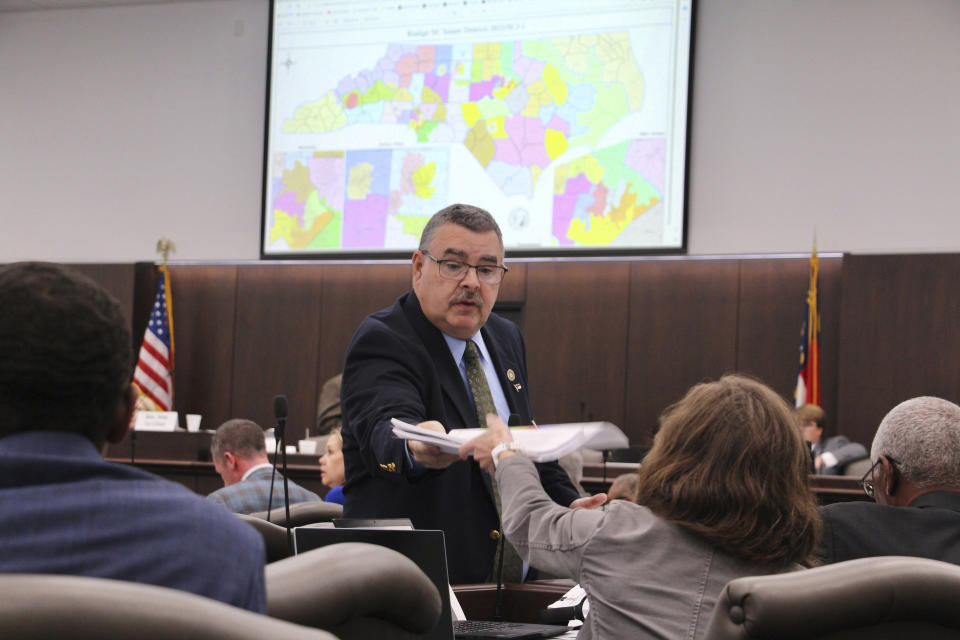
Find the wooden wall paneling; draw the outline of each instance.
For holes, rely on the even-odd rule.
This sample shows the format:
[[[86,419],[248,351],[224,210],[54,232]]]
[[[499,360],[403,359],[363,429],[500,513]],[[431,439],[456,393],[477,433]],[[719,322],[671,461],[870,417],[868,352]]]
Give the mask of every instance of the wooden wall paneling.
[[[742,259],[737,357],[736,370],[755,376],[773,388],[793,406],[799,359],[799,342],[809,281],[809,260],[804,258],[788,259]],[[822,403],[831,423],[836,415],[837,395],[836,389],[839,336],[841,258],[821,258],[819,284],[821,320],[821,377]],[[828,425],[827,434],[834,435]]]
[[[569,422],[585,419],[608,420],[620,426],[624,425],[624,401],[626,365],[627,318],[629,283],[629,264],[625,262],[532,262],[527,265],[526,302],[524,306],[524,335],[527,348],[530,392],[536,419],[542,423]]]
[[[134,289],[135,277],[133,264],[92,264],[87,263],[67,265],[90,278],[102,286],[117,299],[130,327],[134,313]],[[140,337],[136,337],[135,342],[139,347]]]
[[[838,426],[841,433],[870,447],[876,428],[885,414],[903,400],[922,395],[933,395],[960,403],[960,369],[957,365],[960,343],[960,254],[929,254],[925,255],[897,255],[847,256],[844,260],[842,283],[843,308],[840,321],[843,338],[840,349]]]
[[[523,262],[513,262],[508,258],[504,261],[509,270],[501,284],[497,299],[497,304],[522,305],[526,298],[527,263]]]
[[[171,266],[170,270],[174,324],[175,360],[175,408],[182,413],[200,413],[203,417],[201,429],[214,429],[224,421],[232,417],[231,401],[237,266],[191,265]],[[142,334],[134,338],[137,349],[142,339]],[[156,292],[154,287],[149,299],[151,304]]]
[[[286,395],[288,402],[287,441],[294,445],[316,421],[317,380],[316,355],[319,349],[320,315],[324,267],[317,265],[302,265],[268,264],[264,265],[242,265],[238,268],[237,305],[233,368],[232,416],[252,419],[266,429],[274,425],[273,400],[276,395]]]
[[[348,345],[360,323],[367,315],[389,306],[401,295],[411,289],[411,268],[409,263],[384,263],[378,264],[334,265],[325,266],[320,323],[320,343],[314,364],[319,373],[318,382],[314,397],[314,424],[316,416],[316,401],[319,397],[320,385],[329,378],[341,372]]]
[[[649,445],[656,428],[659,415],[666,406],[680,399],[691,385],[707,379],[714,379],[736,368],[737,321],[740,260],[654,260],[633,262],[630,273],[628,355],[626,385],[626,419],[622,426],[634,445]]]

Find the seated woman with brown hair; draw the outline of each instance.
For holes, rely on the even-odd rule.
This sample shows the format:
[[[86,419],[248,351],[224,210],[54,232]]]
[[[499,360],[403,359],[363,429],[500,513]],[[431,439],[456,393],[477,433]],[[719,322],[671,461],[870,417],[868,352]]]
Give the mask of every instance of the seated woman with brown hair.
[[[716,382],[697,385],[661,416],[661,426],[639,472],[636,502],[614,501],[607,510],[572,510],[556,505],[541,488],[534,465],[519,451],[497,449],[496,476],[502,499],[504,532],[523,558],[542,570],[580,582],[589,596],[590,611],[579,638],[702,638],[721,589],[733,578],[790,571],[811,563],[821,526],[814,498],[807,485],[808,454],[787,404],[767,386],[742,376],[728,375]],[[461,455],[473,454],[483,468],[493,469],[492,448],[511,439],[508,428],[494,416],[488,416],[489,431],[463,446]]]

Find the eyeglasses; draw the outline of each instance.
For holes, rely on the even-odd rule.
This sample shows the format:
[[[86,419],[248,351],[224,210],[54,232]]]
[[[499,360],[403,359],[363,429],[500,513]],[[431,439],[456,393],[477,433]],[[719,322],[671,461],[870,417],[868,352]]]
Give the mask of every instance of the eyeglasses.
[[[508,270],[505,266],[485,265],[473,265],[457,260],[438,259],[425,250],[421,252],[437,264],[440,277],[451,280],[462,280],[471,268],[475,270],[479,281],[487,285],[498,285],[503,279]]]
[[[881,458],[887,458],[892,464],[897,465],[901,463],[889,456],[881,455],[859,481],[860,486],[866,495],[872,499],[875,499],[875,489],[873,476],[875,469],[881,464]]]

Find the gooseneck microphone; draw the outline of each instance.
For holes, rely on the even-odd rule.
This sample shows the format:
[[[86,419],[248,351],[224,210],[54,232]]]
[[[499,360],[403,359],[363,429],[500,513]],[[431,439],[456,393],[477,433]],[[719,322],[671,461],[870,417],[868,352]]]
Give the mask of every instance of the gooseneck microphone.
[[[276,395],[273,400],[273,412],[278,424],[274,427],[275,445],[273,467],[270,490],[268,497],[268,521],[270,518],[270,511],[272,507],[272,500],[274,481],[277,461],[279,458],[280,445],[284,440],[285,425],[288,412],[288,404],[285,396],[281,395]]]
[[[285,429],[288,412],[288,403],[285,395],[276,395],[273,400],[273,412],[277,423],[274,431],[275,435],[275,449],[268,502],[267,519],[272,522],[272,499],[278,456],[276,452],[280,453],[284,489],[285,523],[289,556],[293,556],[293,548],[290,523],[290,510],[287,462]]]
[[[274,415],[278,422],[277,428],[281,430],[285,427],[285,425],[288,413],[288,403],[287,398],[283,395],[276,395],[273,400],[273,409]]]

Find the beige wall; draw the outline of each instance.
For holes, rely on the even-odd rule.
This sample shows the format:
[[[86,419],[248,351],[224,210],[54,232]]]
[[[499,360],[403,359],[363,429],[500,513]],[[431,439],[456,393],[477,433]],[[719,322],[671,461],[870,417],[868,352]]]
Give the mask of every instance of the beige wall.
[[[821,250],[861,252],[960,251],[960,224],[953,187],[960,136],[960,76],[953,67],[960,56],[960,4],[954,0],[711,0],[698,2],[693,96],[688,245],[691,254],[808,252],[815,225]],[[141,6],[0,14],[0,223],[0,262],[27,258],[84,262],[153,260],[155,239],[164,234],[177,241],[176,260],[256,259],[259,255],[261,184],[268,14],[266,0],[224,0]]]

